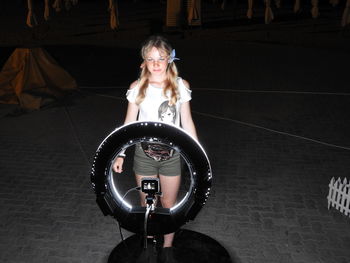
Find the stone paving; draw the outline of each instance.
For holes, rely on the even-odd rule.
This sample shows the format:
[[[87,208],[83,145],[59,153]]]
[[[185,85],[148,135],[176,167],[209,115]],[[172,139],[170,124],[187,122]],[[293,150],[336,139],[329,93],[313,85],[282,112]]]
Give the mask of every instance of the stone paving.
[[[327,210],[328,183],[332,177],[349,178],[350,162],[349,116],[350,112],[346,61],[350,59],[350,53],[344,51],[346,39],[340,42],[327,39],[315,48],[311,48],[313,42],[303,45],[253,42],[249,40],[237,41],[237,37],[226,37],[236,30],[233,26],[220,34],[219,40],[210,35],[210,30],[188,32],[185,38],[169,35],[181,59],[178,64],[183,77],[191,82],[193,90],[192,110],[201,142],[208,153],[214,171],[214,185],[208,202],[195,220],[183,227],[211,236],[226,248],[234,263],[350,263],[350,218],[333,209]],[[137,75],[139,41],[128,39],[124,36],[119,43],[105,44],[110,46],[82,45],[71,43],[63,47],[59,44],[45,46],[51,55],[78,80],[81,91],[78,95],[56,105],[18,116],[8,115],[16,107],[9,105],[0,105],[0,207],[0,262],[24,263],[37,262],[107,262],[109,253],[121,240],[116,222],[111,217],[104,217],[95,202],[95,196],[91,188],[89,174],[94,153],[101,140],[123,121],[126,105],[124,97],[127,86]],[[2,49],[9,53],[11,45]],[[136,32],[141,36],[144,32],[140,30]],[[302,39],[303,32],[296,39]]]

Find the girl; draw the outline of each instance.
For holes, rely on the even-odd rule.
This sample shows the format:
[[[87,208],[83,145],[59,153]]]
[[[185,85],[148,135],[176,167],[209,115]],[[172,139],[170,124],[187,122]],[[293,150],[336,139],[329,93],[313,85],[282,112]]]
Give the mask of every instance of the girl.
[[[197,139],[196,129],[192,119],[190,107],[191,93],[188,82],[178,77],[178,72],[174,61],[177,60],[175,53],[166,39],[160,36],[152,36],[146,41],[141,50],[141,55],[143,59],[141,66],[141,71],[140,78],[131,84],[127,92],[128,106],[124,125],[137,120],[142,121],[157,121],[170,123],[181,127]],[[161,190],[163,194],[160,199],[161,203],[164,208],[169,208],[175,205],[181,180],[180,157],[178,153],[170,154],[165,159],[156,158],[152,158],[147,149],[149,145],[136,145],[133,168],[135,173],[137,184],[140,186],[141,179],[145,177],[150,178],[159,178],[160,182]],[[174,237],[174,233],[164,235],[163,254],[167,254],[171,251]],[[113,165],[114,172],[121,173],[125,155],[123,156],[118,156]],[[141,202],[144,206],[145,199],[145,195],[141,192]]]

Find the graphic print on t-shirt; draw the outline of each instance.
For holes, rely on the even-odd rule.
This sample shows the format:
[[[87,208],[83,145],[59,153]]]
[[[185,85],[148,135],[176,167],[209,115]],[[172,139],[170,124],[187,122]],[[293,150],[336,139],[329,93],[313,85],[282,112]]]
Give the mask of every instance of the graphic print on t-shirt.
[[[175,124],[176,116],[176,109],[175,105],[169,105],[169,101],[167,100],[162,103],[158,109],[158,119],[163,122]]]

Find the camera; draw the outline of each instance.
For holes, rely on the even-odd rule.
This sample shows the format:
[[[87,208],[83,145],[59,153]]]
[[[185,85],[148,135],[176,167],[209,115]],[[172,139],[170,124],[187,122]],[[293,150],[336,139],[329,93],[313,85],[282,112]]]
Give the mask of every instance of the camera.
[[[145,179],[145,178],[141,180],[141,191],[145,193],[150,195],[154,195],[159,193],[159,179],[157,178],[149,179]]]

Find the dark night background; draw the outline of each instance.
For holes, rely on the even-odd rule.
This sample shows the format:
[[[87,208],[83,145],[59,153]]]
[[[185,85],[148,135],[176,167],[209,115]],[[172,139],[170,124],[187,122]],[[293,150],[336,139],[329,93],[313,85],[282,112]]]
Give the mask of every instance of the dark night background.
[[[296,14],[292,13],[294,1],[282,1],[279,9],[271,1],[275,18],[269,25],[264,23],[264,1],[255,1],[253,20],[246,19],[247,1],[228,1],[225,10],[220,9],[220,1],[202,0],[202,27],[189,27],[184,24],[175,31],[164,27],[166,2],[157,0],[119,1],[120,29],[114,32],[109,26],[108,1],[82,0],[69,11],[56,12],[51,8],[51,19],[45,23],[43,16],[44,1],[33,1],[39,25],[31,29],[26,26],[26,1],[0,1],[0,64],[1,68],[16,47],[43,47],[77,82],[81,92],[65,100],[32,112],[19,115],[17,105],[0,104],[0,224],[0,262],[106,262],[110,251],[121,241],[116,224],[112,218],[104,217],[96,204],[89,177],[92,159],[98,145],[108,133],[123,122],[126,107],[125,94],[128,85],[137,78],[140,63],[139,50],[142,41],[152,34],[164,34],[171,42],[181,60],[177,63],[182,77],[189,81],[193,90],[192,109],[200,140],[209,155],[214,173],[214,183],[212,193],[206,205],[195,220],[183,227],[207,235],[218,241],[230,254],[233,262],[248,263],[273,262],[290,263],[350,263],[350,218],[334,208],[327,209],[328,185],[332,177],[349,178],[350,162],[350,100],[349,85],[350,35],[349,26],[341,27],[341,19],[346,1],[339,1],[339,5],[332,7],[328,1],[319,1],[320,17],[314,20],[310,15],[311,1],[301,1],[301,10]]]

